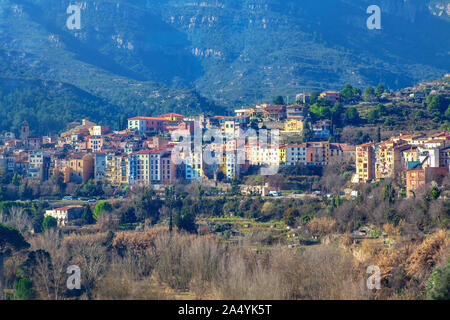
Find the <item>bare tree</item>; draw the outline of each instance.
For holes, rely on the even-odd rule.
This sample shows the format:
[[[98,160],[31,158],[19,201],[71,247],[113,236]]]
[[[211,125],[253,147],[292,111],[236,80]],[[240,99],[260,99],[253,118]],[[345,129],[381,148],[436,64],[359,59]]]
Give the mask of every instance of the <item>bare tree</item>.
[[[6,225],[16,228],[21,234],[25,235],[29,234],[33,231],[33,227],[32,218],[26,214],[22,207],[14,206],[9,209],[8,215],[2,212],[0,215],[0,221]]]
[[[64,240],[62,234],[56,229],[50,229],[41,234],[31,239],[32,250],[36,250],[35,259],[36,263],[34,275],[34,280],[37,284],[37,288],[40,288],[41,293],[48,299],[52,299],[57,300],[61,298],[61,293],[65,288],[66,276],[67,278],[66,270],[69,264],[69,256],[66,248],[64,244]]]
[[[106,249],[98,238],[91,236],[74,236],[67,245],[72,258],[71,262],[76,265],[81,269],[82,282],[88,298],[91,298],[91,291],[95,284],[95,283],[102,275],[107,266],[108,259],[107,258]]]

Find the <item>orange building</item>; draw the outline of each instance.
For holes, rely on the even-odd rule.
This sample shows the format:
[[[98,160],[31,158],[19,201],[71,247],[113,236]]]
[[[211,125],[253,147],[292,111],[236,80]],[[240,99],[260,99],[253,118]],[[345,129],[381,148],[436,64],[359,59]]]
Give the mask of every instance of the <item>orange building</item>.
[[[66,182],[85,183],[90,179],[94,177],[94,157],[90,154],[74,154],[68,159],[67,166],[63,171],[65,180]]]
[[[340,97],[340,93],[335,91],[325,91],[327,92],[323,92],[320,94],[320,98],[329,100],[330,101],[333,103],[335,103],[339,101]]]
[[[448,168],[438,167],[434,168],[430,167],[425,167],[427,168],[410,169],[406,171],[406,175],[407,195],[409,197],[413,196],[413,191],[427,184],[440,179],[448,174]]]
[[[128,118],[128,129],[132,131],[136,131],[140,133],[150,133],[159,132],[165,130],[166,123],[170,121],[164,118],[150,117],[144,117],[140,116],[138,117]]]
[[[177,121],[175,122],[182,121],[185,117],[185,116],[180,114],[172,113],[168,113],[163,115],[158,116],[158,118],[161,118],[170,121]]]

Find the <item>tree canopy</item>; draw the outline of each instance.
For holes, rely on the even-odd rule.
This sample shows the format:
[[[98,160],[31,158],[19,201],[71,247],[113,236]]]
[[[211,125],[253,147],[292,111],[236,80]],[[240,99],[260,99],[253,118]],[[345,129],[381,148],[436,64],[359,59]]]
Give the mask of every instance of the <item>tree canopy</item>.
[[[93,216],[95,220],[98,220],[99,216],[104,213],[109,212],[111,212],[113,209],[110,203],[106,201],[102,201],[95,206]]]
[[[8,249],[16,250],[17,251],[29,247],[29,245],[26,241],[22,235],[18,230],[14,228],[0,223],[0,254]]]

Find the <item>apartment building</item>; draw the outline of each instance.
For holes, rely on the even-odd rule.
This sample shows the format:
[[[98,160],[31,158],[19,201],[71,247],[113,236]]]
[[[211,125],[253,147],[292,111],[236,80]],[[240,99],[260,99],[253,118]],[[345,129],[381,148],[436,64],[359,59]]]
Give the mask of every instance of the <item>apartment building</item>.
[[[286,148],[286,165],[291,166],[297,165],[298,164],[302,165],[306,165],[306,143],[302,143],[304,144],[294,145],[287,145]]]
[[[356,146],[356,165],[357,181],[360,183],[366,183],[371,181],[375,178],[374,171],[374,147],[373,143],[366,143],[361,145]]]

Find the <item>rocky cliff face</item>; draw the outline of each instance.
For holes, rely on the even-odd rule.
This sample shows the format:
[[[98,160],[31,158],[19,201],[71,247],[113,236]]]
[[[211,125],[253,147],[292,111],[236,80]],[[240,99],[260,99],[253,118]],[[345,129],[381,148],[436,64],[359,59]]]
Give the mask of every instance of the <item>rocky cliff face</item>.
[[[292,95],[303,90],[339,88],[346,83],[361,86],[382,82],[389,87],[396,88],[424,79],[440,76],[450,69],[450,33],[449,22],[440,18],[448,1],[440,0],[376,0],[382,11],[382,30],[366,30],[366,8],[373,0],[151,0],[95,0],[77,1],[81,6],[81,30],[66,30],[68,0],[1,0],[0,5],[0,50],[19,57],[15,59],[44,78],[66,81],[108,98],[123,80],[137,86],[144,81],[155,81],[169,87],[182,88],[195,88],[204,95],[229,106],[268,99],[277,94]]]

